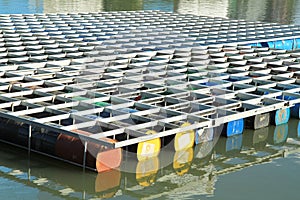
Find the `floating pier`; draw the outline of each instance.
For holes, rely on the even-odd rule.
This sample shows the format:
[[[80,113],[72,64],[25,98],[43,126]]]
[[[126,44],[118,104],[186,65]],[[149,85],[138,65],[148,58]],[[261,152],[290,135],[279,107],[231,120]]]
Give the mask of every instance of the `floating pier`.
[[[100,172],[119,167],[124,153],[121,149],[135,153],[137,160],[142,161],[158,156],[161,148],[167,146],[179,153],[205,140],[209,140],[209,133],[220,132],[228,137],[241,134],[245,128],[260,129],[270,124],[279,125],[286,124],[291,116],[299,119],[300,85],[298,80],[300,72],[300,54],[298,50],[300,42],[300,27],[293,25],[280,25],[272,23],[253,22],[168,13],[157,11],[50,14],[20,15],[0,15],[0,53],[0,116],[1,130],[0,139],[12,144]]]
[[[287,131],[285,128],[280,137],[275,129],[279,126],[271,126],[253,131],[246,130],[244,134],[226,138],[219,138],[214,135],[214,139],[207,142],[203,142],[194,148],[189,148],[183,151],[176,152],[163,149],[160,153],[159,158],[155,157],[145,160],[139,161],[125,157],[119,170],[111,170],[100,173],[93,173],[87,170],[83,173],[78,173],[78,168],[70,166],[67,169],[63,163],[54,163],[50,160],[46,159],[45,163],[41,163],[43,157],[35,155],[30,156],[30,165],[28,164],[27,153],[14,148],[10,148],[6,145],[1,145],[0,150],[0,154],[3,161],[0,168],[0,173],[2,177],[27,186],[37,188],[42,191],[58,197],[69,197],[74,199],[105,198],[127,194],[137,198],[162,198],[163,196],[177,192],[186,191],[186,197],[190,197],[195,194],[213,194],[218,187],[216,183],[220,175],[232,173],[253,166],[271,162],[275,159],[281,158],[293,153],[299,153],[300,149],[299,131],[295,131],[299,125],[299,120],[292,119],[288,126],[293,127]],[[161,186],[171,183],[173,187],[165,188]]]

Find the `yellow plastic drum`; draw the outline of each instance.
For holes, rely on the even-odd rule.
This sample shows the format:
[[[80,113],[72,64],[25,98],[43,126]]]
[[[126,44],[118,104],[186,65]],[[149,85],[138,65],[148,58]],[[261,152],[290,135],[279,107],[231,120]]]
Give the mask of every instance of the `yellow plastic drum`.
[[[149,186],[153,183],[155,182],[157,171],[158,173],[159,167],[159,161],[158,157],[152,157],[152,158],[138,162],[136,169],[136,179],[139,184],[140,185],[145,187]]]
[[[156,138],[156,139],[149,140],[144,142],[140,142],[138,145],[137,152],[137,157],[139,161],[145,160],[153,157],[158,156],[158,155],[160,151],[161,146],[161,142],[160,138]],[[150,130],[145,133],[147,134],[156,134],[156,132],[152,130]]]
[[[194,155],[193,147],[192,149],[191,147],[189,148],[184,150],[178,151],[175,152],[173,163],[173,167],[176,172],[178,175],[182,175],[188,172],[192,163]]]
[[[176,151],[180,151],[189,148],[193,147],[195,139],[195,131],[193,130],[189,130],[189,131],[177,133],[175,136],[174,146],[175,150]],[[180,126],[183,127],[189,126],[192,125],[188,122],[186,122]]]

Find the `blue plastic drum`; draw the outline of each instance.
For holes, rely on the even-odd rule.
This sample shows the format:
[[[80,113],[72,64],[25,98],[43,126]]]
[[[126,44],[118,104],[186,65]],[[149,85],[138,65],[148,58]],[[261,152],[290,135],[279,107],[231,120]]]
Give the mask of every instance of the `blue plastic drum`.
[[[219,84],[215,82],[204,82],[206,83],[201,83],[201,85],[210,86],[215,86]]]
[[[226,133],[225,133],[227,137],[233,136],[236,135],[242,134],[244,129],[244,119],[238,119],[240,120],[235,120],[227,123],[226,126]]]
[[[296,39],[295,38],[296,44],[294,46],[295,49],[300,49],[300,38]]]
[[[122,109],[117,109],[119,110],[126,113],[134,113],[139,111],[134,109],[128,108],[120,108]]]
[[[275,41],[274,44],[274,48],[279,49],[284,49],[284,45],[282,40],[278,40],[280,41]]]
[[[290,108],[286,108],[284,109],[280,109],[275,112],[275,125],[279,125],[284,124],[288,122],[290,117]]]
[[[294,44],[294,40],[292,39],[287,39],[289,40],[285,40],[281,43],[283,44],[283,49],[288,50],[293,50]]]
[[[269,48],[275,48],[275,42],[270,41],[268,42],[267,43]]]
[[[294,118],[300,119],[300,114],[299,116],[300,111],[299,113],[300,106],[299,102],[298,104],[295,104],[295,106],[291,107],[290,112],[291,112],[291,116]]]
[[[89,115],[85,115],[84,117],[86,117],[90,119],[97,120],[98,119],[102,119],[102,117],[95,115],[91,115],[93,114]]]
[[[295,106],[291,107],[290,110],[290,116],[291,116],[298,119],[300,118],[299,113],[299,108],[300,104],[295,104]],[[296,97],[292,96],[283,96],[285,97],[281,96],[278,96],[277,99],[283,99],[288,101],[291,100],[297,99]]]

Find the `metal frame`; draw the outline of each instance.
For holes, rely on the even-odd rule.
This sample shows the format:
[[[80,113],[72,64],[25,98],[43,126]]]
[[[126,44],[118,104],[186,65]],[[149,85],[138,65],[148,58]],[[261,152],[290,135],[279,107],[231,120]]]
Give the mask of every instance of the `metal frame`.
[[[175,14],[156,11],[131,12],[27,15],[7,15],[0,17],[0,23],[2,35],[0,53],[0,70],[1,74],[0,99],[1,117],[81,138],[85,141],[91,141],[115,148],[127,146],[151,139],[172,135],[185,131],[217,126],[230,121],[293,106],[300,102],[299,92],[300,85],[298,80],[300,55],[297,51],[292,52],[261,47],[242,46],[237,44],[257,44],[288,40],[293,42],[292,49],[296,48],[300,31],[300,27],[293,25],[281,25],[269,23],[238,21],[224,19]],[[71,131],[75,129],[84,129],[97,126],[109,129],[100,133],[95,131],[91,136],[84,136]],[[116,138],[119,134],[126,134],[126,139],[113,144],[100,139],[104,137]],[[182,112],[184,107],[197,107],[198,110],[191,112]],[[147,135],[146,130],[155,130],[161,127],[157,134]],[[70,119],[73,124],[63,125],[59,122]],[[191,126],[179,127],[185,121],[191,122]],[[31,117],[47,112],[46,117]],[[293,96],[287,101],[283,96]],[[284,99],[277,99],[280,95]],[[132,22],[129,26],[129,18]]]

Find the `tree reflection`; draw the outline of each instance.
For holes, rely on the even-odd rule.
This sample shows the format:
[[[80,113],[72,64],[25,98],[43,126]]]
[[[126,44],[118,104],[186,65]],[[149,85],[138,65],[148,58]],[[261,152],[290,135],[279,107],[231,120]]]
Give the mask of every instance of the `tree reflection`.
[[[124,0],[103,0],[103,7],[104,11],[121,11],[138,10],[142,10],[143,8],[143,0],[130,0],[125,2]]]
[[[243,19],[255,21],[259,21],[274,22],[287,24],[292,23],[295,13],[295,6],[298,0],[289,0],[291,1],[283,0],[285,1],[277,0],[230,0],[229,2],[228,17],[235,19]]]

